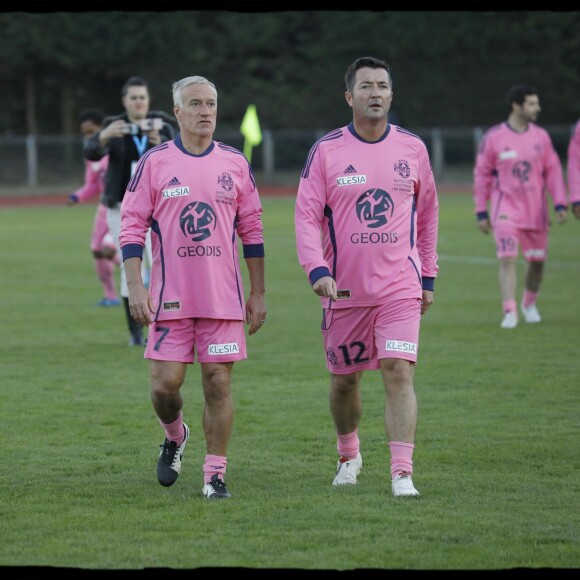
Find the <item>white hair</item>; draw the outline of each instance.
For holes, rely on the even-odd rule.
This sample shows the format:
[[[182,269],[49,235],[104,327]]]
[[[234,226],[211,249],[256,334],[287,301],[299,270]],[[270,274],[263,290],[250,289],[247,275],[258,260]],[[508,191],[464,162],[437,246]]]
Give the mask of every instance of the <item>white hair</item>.
[[[210,81],[204,77],[200,76],[190,76],[182,79],[173,83],[172,88],[173,101],[175,106],[183,107],[183,103],[181,94],[181,90],[187,86],[194,84],[204,84],[208,85],[213,88],[217,95],[217,90],[214,84]]]

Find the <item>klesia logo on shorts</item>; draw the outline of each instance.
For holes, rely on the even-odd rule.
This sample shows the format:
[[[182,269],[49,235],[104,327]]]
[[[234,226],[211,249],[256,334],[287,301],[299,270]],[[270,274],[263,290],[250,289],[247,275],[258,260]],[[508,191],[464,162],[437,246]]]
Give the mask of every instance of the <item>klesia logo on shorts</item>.
[[[417,352],[417,345],[418,344],[404,341],[392,340],[386,340],[385,350],[388,351],[404,352],[416,354]]]
[[[531,259],[533,258],[540,259],[545,258],[546,253],[544,249],[530,249],[524,252],[524,256]]]
[[[216,356],[220,355],[229,354],[239,353],[240,349],[238,343],[227,343],[223,344],[210,344],[208,347],[208,355]]]

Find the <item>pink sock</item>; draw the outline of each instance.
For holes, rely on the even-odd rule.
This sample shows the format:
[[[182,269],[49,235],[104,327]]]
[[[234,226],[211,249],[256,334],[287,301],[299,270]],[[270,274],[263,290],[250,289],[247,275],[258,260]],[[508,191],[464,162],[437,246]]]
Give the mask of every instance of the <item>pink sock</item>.
[[[109,299],[117,299],[117,296],[115,288],[115,279],[114,277],[115,265],[113,261],[105,258],[100,258],[95,260],[95,266],[97,274],[102,285],[103,286],[104,296]]]
[[[532,292],[526,289],[527,290],[524,290],[522,302],[523,307],[527,307],[531,305],[536,303],[539,292]]]
[[[359,431],[355,429],[355,431],[349,434],[341,435],[337,433],[337,449],[339,454],[341,458],[352,459],[356,458],[359,452],[360,444],[357,432]]]
[[[503,310],[504,314],[508,312],[517,312],[517,305],[515,300],[505,300],[507,301],[503,301]]]
[[[224,456],[220,456],[208,454],[205,457],[203,468],[204,476],[204,483],[209,483],[213,475],[218,474],[223,482],[225,476],[227,464],[227,458]]]
[[[391,470],[391,475],[393,479],[398,475],[402,473],[407,473],[412,476],[413,468],[412,458],[414,447],[413,443],[390,441],[389,445],[391,453],[391,458],[390,462]]]
[[[164,429],[166,438],[170,441],[175,441],[179,445],[182,443],[185,437],[185,430],[183,426],[182,414],[181,410],[177,419],[169,424],[163,423],[159,418],[159,422]]]

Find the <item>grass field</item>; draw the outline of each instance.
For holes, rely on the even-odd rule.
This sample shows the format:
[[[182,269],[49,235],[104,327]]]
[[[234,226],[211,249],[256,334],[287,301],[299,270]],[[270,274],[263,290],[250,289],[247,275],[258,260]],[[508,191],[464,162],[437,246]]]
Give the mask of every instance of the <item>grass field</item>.
[[[249,359],[238,364],[234,372],[235,425],[229,452],[227,484],[234,497],[231,501],[209,502],[201,495],[204,446],[201,424],[202,399],[198,365],[191,366],[184,389],[184,418],[192,429],[180,478],[170,489],[159,485],[154,471],[162,433],[149,400],[148,367],[140,349],[129,348],[123,310],[94,307],[101,295],[87,244],[95,206],[0,208],[1,272],[0,405],[1,447],[0,565],[4,567],[48,567],[93,569],[226,568],[334,570],[375,569],[472,570],[579,568],[580,222],[571,217],[565,226],[553,225],[546,274],[539,304],[543,322],[503,331],[493,240],[476,229],[470,195],[440,195],[439,275],[433,306],[423,321],[415,379],[419,408],[414,480],[420,499],[391,497],[387,447],[382,422],[384,395],[378,372],[363,377],[363,418],[359,429],[364,465],[357,487],[332,488],[336,459],[336,439],[328,408],[328,377],[322,352],[319,301],[310,288],[295,256],[292,197],[264,197],[268,320],[263,330],[248,340]],[[519,263],[519,299],[524,264]]]

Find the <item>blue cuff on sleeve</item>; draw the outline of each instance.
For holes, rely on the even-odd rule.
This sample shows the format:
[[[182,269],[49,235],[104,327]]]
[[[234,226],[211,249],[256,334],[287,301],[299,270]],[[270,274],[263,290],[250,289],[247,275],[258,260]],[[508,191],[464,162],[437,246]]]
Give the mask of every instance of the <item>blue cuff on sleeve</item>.
[[[139,244],[127,244],[121,248],[123,261],[129,258],[137,257],[142,259],[143,253],[143,247]]]
[[[74,193],[69,196],[69,200],[74,203],[78,203],[79,201],[79,197],[75,194]]]
[[[422,277],[422,289],[430,291],[434,291],[434,284],[435,278],[431,277]]]
[[[327,267],[318,267],[311,271],[309,275],[309,280],[311,284],[312,285],[321,278],[326,276],[330,276],[331,278],[331,274]]]
[[[556,212],[563,211],[567,210],[567,206],[566,205],[562,205],[560,204],[555,206],[555,210]]]
[[[580,201],[577,201],[572,203],[572,207],[576,207],[580,206]]]
[[[264,243],[260,244],[255,244],[243,245],[243,258],[250,258],[263,257],[265,256]]]
[[[485,219],[489,219],[489,215],[487,211],[480,211],[482,212],[477,212],[476,216],[478,221],[481,220]]]

